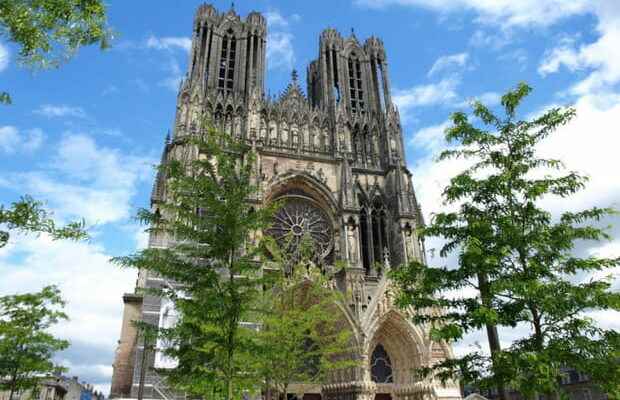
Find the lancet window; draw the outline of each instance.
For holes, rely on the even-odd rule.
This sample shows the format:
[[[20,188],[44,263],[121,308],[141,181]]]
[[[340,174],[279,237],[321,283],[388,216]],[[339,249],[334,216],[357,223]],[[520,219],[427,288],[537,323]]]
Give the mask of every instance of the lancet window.
[[[352,53],[348,61],[349,83],[351,107],[352,113],[364,112],[364,95],[362,85],[361,63],[354,53]]]
[[[389,256],[389,248],[388,223],[389,219],[387,211],[381,198],[376,196],[373,202],[368,202],[359,195],[358,200],[361,208],[360,217],[360,232],[362,247],[362,257],[363,267],[368,275],[373,271],[373,266],[377,263],[382,264],[385,262],[385,258]]]
[[[393,383],[393,374],[391,362],[389,355],[381,344],[378,344],[375,348],[372,354],[371,359],[371,373],[372,381],[378,383]]]
[[[218,88],[220,91],[233,92],[236,50],[236,40],[233,35],[233,31],[229,30],[222,38],[222,45],[220,67],[218,81]]]

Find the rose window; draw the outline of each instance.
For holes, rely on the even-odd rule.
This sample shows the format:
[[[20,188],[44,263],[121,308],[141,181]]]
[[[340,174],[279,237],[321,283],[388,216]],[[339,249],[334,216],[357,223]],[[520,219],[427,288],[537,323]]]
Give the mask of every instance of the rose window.
[[[282,198],[283,203],[280,209],[275,213],[272,226],[266,232],[276,239],[284,253],[294,259],[299,259],[302,241],[307,240],[312,247],[312,257],[315,262],[321,262],[331,253],[333,246],[333,232],[329,217],[315,201],[306,197],[293,195]]]

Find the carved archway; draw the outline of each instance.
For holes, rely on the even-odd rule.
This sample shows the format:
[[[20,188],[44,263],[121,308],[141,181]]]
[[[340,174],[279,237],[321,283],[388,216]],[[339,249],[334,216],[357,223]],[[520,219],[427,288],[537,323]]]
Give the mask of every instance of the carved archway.
[[[369,365],[372,360],[373,353],[380,345],[389,356],[393,384],[398,385],[409,385],[414,383],[418,380],[415,373],[415,369],[420,367],[423,362],[423,358],[421,348],[423,344],[420,337],[411,325],[401,314],[396,311],[390,311],[383,317],[376,321],[375,329],[371,330],[372,338],[366,347],[366,354],[369,354]]]

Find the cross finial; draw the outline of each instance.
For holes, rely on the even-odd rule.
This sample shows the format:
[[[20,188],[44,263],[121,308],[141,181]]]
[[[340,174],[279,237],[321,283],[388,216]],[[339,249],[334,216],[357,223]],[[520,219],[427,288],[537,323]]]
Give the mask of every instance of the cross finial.
[[[351,35],[354,36],[355,36],[355,34],[354,27],[351,27]]]
[[[234,1],[232,2],[231,3],[231,10],[234,11],[235,5]]]
[[[297,82],[298,76],[297,70],[295,69],[293,69],[291,74],[292,80],[293,82]]]

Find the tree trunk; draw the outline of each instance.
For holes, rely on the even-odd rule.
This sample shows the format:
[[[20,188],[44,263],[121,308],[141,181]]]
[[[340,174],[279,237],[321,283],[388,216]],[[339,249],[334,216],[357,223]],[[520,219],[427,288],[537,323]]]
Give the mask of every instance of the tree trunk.
[[[17,373],[14,373],[11,380],[10,393],[8,399],[8,400],[12,400],[12,397],[15,391],[17,377]]]
[[[501,347],[497,327],[492,324],[487,324],[486,327],[490,352],[494,366],[495,366],[495,355],[501,352]],[[479,288],[482,302],[484,306],[490,306],[491,302],[488,290],[488,280],[486,274],[479,272],[478,277]],[[508,396],[507,391],[502,382],[498,382],[496,381],[499,399],[502,400],[508,400]],[[494,371],[494,378],[496,377]]]

